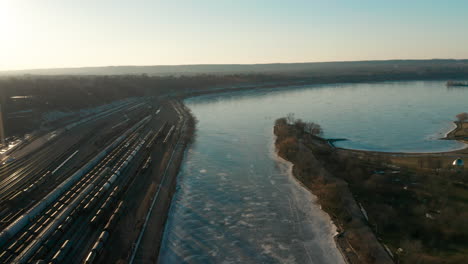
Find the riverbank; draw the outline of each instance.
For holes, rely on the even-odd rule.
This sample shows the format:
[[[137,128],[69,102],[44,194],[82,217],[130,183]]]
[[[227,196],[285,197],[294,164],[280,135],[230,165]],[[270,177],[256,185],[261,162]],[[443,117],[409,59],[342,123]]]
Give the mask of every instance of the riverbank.
[[[359,151],[335,148],[325,140],[300,131],[293,125],[278,121],[275,125],[276,144],[278,155],[292,162],[294,176],[314,193],[322,207],[332,218],[340,233],[336,238],[337,243],[350,263],[392,263],[392,257],[396,263],[462,263],[467,261],[465,240],[468,236],[468,231],[465,222],[468,205],[468,189],[466,172],[460,169],[454,169],[451,163],[455,157],[468,157],[467,149],[444,153],[428,153],[408,154]]]
[[[468,143],[468,122],[462,122],[456,121],[455,123],[454,121],[455,127],[455,128],[445,135],[444,139],[453,140],[457,140],[461,141],[465,143]]]
[[[219,90],[207,91],[207,93],[216,93],[225,92],[229,92],[234,91],[230,89],[222,90],[221,90],[217,89]],[[356,249],[350,246],[344,247],[346,246],[342,246],[342,247],[344,250],[349,249],[348,251],[351,252]],[[240,90],[243,89],[252,89],[250,88],[243,87],[241,88],[236,88]],[[360,209],[359,207],[358,209],[359,211],[355,211],[358,213],[360,213]],[[374,258],[373,257],[371,254],[370,259]],[[356,253],[356,258],[358,258],[358,256]],[[271,87],[265,87],[268,88],[273,88]],[[202,94],[198,94],[196,95],[200,95]],[[396,250],[398,249],[394,249],[392,250]],[[363,206],[366,207],[366,205]],[[347,242],[347,240],[344,241]],[[283,86],[282,84],[281,86]],[[193,94],[192,95],[193,97]]]
[[[195,119],[188,108],[180,101],[174,101],[172,104],[179,116],[179,120],[175,128],[175,136],[170,142],[172,152],[166,152],[163,158],[165,162],[166,166],[160,169],[161,180],[158,187],[154,186],[153,192],[147,194],[149,198],[148,202],[150,211],[146,211],[146,221],[140,231],[141,238],[140,240],[139,249],[135,251],[130,263],[157,263],[160,249],[169,212],[172,205],[172,198],[175,192],[180,168],[185,156],[186,150],[193,140],[195,131]]]
[[[108,245],[96,261],[96,263],[156,263],[172,198],[176,188],[177,176],[187,148],[190,144],[193,138],[195,130],[195,119],[181,101],[172,101],[168,100],[161,103],[159,110],[153,121],[160,126],[161,134],[155,138],[155,144],[147,150],[149,159],[143,159],[142,163],[149,160],[149,168],[136,171],[137,175],[131,186],[126,190],[125,197],[132,197],[124,203],[124,214],[120,219]],[[171,135],[166,139],[167,134],[173,124],[174,129]],[[111,250],[116,248],[120,250]]]
[[[249,82],[233,83],[232,85],[212,86],[204,88],[194,89],[186,89],[169,95],[182,100],[189,98],[211,94],[218,94],[230,92],[247,91],[259,90],[264,89],[301,87],[317,85],[359,84],[360,83],[365,84],[374,83],[397,82],[422,81],[441,81],[446,79],[446,77],[431,74],[429,75],[403,75],[395,74],[389,75],[383,74],[381,75],[358,75],[354,76],[350,75],[338,76],[334,75],[314,76],[304,76],[284,75],[284,80],[280,79],[273,81]]]
[[[277,148],[279,156],[293,163],[293,175],[311,191],[318,198],[318,202],[324,211],[328,213],[337,227],[338,234],[335,238],[337,245],[348,263],[393,263],[383,248],[376,239],[371,230],[366,224],[363,216],[348,187],[346,182],[332,174],[321,164],[321,160],[316,157],[320,152],[327,153],[331,153],[332,147],[328,142],[317,137],[309,137],[306,142],[315,144],[313,150],[307,146],[303,137],[297,137],[298,132],[295,127],[283,122],[276,122],[273,133],[277,136],[275,144]]]

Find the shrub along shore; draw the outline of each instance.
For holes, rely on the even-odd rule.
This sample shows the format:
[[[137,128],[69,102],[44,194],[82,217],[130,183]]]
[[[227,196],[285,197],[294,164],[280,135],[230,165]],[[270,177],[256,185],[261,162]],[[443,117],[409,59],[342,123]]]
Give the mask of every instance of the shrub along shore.
[[[305,123],[290,116],[286,118],[280,118],[275,123],[274,132],[277,138],[275,143],[279,156],[293,163],[293,175],[317,196],[322,209],[330,215],[338,229],[339,233],[336,237],[337,244],[349,263],[468,263],[468,222],[468,173],[461,167],[454,167],[452,163],[455,157],[468,158],[468,149],[444,153],[419,153],[410,154],[363,151],[335,148],[329,141],[318,136],[322,133],[317,124]]]

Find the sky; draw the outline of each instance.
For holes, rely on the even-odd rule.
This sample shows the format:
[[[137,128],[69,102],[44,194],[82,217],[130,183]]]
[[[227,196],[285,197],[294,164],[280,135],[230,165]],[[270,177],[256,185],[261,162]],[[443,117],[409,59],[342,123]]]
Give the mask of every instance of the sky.
[[[468,59],[468,0],[293,0],[126,0],[0,0],[0,70],[120,65],[232,64],[369,60],[450,58]]]

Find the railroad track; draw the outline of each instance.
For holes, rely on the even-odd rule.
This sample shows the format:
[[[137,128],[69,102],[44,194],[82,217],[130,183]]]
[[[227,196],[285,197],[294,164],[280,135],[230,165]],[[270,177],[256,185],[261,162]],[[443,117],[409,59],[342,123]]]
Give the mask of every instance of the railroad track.
[[[11,241],[2,247],[6,250],[0,253],[0,262],[6,262],[15,261],[22,264],[32,258],[46,256],[47,252],[52,250],[57,243],[57,235],[61,235],[60,224],[62,222],[70,224],[73,220],[79,214],[79,210],[85,206],[84,202],[89,201],[98,200],[99,196],[104,195],[105,191],[103,189],[113,176],[105,175],[105,171],[116,166],[128,165],[128,161],[118,162],[125,158],[126,153],[133,158],[135,153],[128,154],[125,149],[132,147],[138,142],[138,130],[129,134],[94,166],[82,177],[57,199],[58,201],[52,202],[42,210],[46,213],[39,214],[35,218],[30,220],[31,223],[21,229],[22,230],[8,241]],[[143,144],[138,144],[140,149]],[[97,192],[100,195],[96,196]]]
[[[105,243],[113,232],[113,227],[122,210],[123,201],[117,202],[111,202],[119,199],[119,197],[124,197],[127,189],[139,174],[147,160],[150,152],[148,146],[155,143],[155,139],[161,132],[164,127],[163,125],[160,130],[156,132],[151,130],[144,136],[142,140],[135,142],[128,152],[121,157],[111,170],[113,174],[119,172],[122,176],[115,182],[116,186],[108,195],[103,195],[88,214],[80,217],[75,223],[76,226],[66,234],[63,234],[62,240],[57,245],[47,256],[42,258],[53,263],[57,261],[61,263],[92,263],[98,254],[103,250]],[[136,164],[137,171],[130,176],[126,171],[127,165],[126,161],[135,157],[141,148],[145,152],[140,155]],[[62,244],[67,242],[73,244],[73,248],[66,254],[62,254]],[[83,251],[86,247],[90,251]],[[66,255],[66,261],[62,258]],[[124,166],[124,170],[120,169]],[[39,259],[35,258],[33,261]]]
[[[120,201],[122,195],[128,187],[131,181],[138,173],[138,172],[133,175],[128,175],[126,172],[128,168],[126,167],[120,171],[123,177],[120,177],[118,181],[115,182],[115,189],[107,195],[102,197],[101,200],[96,203],[91,213],[87,215],[83,222],[78,222],[78,229],[87,234],[87,238],[80,236],[70,238],[71,241],[75,241],[76,249],[69,257],[72,263],[79,263],[82,259],[86,263],[92,262],[103,247],[116,220],[112,219],[110,224],[108,224],[111,217],[116,218],[118,216],[115,210],[123,205],[123,201],[115,203],[112,202],[112,199]],[[125,155],[120,160],[111,170],[115,174],[128,158],[132,151],[132,150]],[[139,144],[141,149],[141,143],[137,143],[137,145],[132,147],[134,150]],[[88,251],[82,251],[86,248],[91,249]],[[100,237],[103,233],[106,238]],[[138,164],[141,164],[141,158]],[[99,240],[95,241],[96,237]],[[144,142],[144,140],[139,142]]]
[[[44,152],[48,149],[42,149],[40,153],[36,153],[36,160],[24,160],[21,162],[27,164],[21,169],[23,170],[22,175],[16,178],[22,177],[23,183],[14,185],[7,180],[0,182],[0,204],[0,217],[2,211],[5,209],[6,205],[13,197],[18,198],[23,194],[30,194],[33,190],[39,186],[39,184],[45,180],[44,174],[50,171],[49,177],[54,176],[54,182],[59,182],[69,176],[65,169],[60,169],[66,173],[61,173],[54,175],[60,164],[70,157],[71,153],[75,152],[90,139],[95,132],[91,131],[82,136],[80,140],[72,145],[60,155],[50,162],[48,159],[49,155],[56,150],[49,147],[49,152]],[[37,159],[40,159],[45,157],[46,159],[43,164],[35,163]],[[8,192],[3,185],[3,184],[8,187],[11,191]],[[100,125],[95,129],[101,129],[104,125]],[[44,168],[38,171],[37,168],[41,168],[42,167]],[[28,192],[22,192],[27,188]],[[115,139],[114,135],[111,139]],[[50,187],[54,187],[53,183]],[[6,222],[3,219],[2,222]]]
[[[88,240],[91,234],[87,228],[90,224],[92,213],[96,211],[96,207],[106,194],[109,190],[101,190],[102,187],[108,180],[109,173],[105,173],[96,183],[94,188],[88,193],[80,203],[72,214],[76,214],[76,220],[70,222],[68,228],[60,234],[60,240],[56,242],[54,247],[47,251],[46,249],[39,250],[33,255],[32,260],[33,262],[39,260],[49,260],[53,258],[61,248],[61,241],[68,240],[73,246],[73,248],[80,249],[83,243]],[[101,165],[97,172],[101,172],[105,170],[104,165]],[[108,168],[107,171],[111,171]],[[119,158],[123,159],[124,157]]]
[[[69,263],[71,259],[63,260],[67,256],[78,256],[78,259],[94,259],[101,249],[123,207],[123,201],[115,202],[125,191],[138,173],[141,165],[147,161],[146,153],[150,151],[144,147],[152,144],[166,126],[165,123],[158,132],[151,130],[143,133],[150,117],[146,117],[124,133],[125,136],[118,136],[105,150],[106,154],[102,157],[102,151],[71,176],[64,177],[65,173],[58,173],[66,179],[38,203],[34,205],[27,211],[23,210],[9,216],[8,222],[12,222],[5,231],[0,233],[0,263],[28,263],[43,260],[53,263]],[[73,145],[52,161],[48,159],[42,159],[40,155],[30,158],[31,163],[27,163],[28,159],[16,160],[0,168],[0,175],[14,171],[15,176],[6,178],[11,182],[0,182],[0,190],[4,187],[3,197],[11,197],[17,194],[18,190],[28,186],[45,175],[41,173],[49,173],[47,177],[51,177],[50,173],[77,151]],[[126,168],[134,159],[139,160],[136,173],[131,176],[126,174]],[[69,178],[76,179],[75,175],[82,170],[89,170],[71,183]],[[141,149],[146,150],[145,155],[134,158]],[[90,237],[97,238],[96,244],[89,246]],[[46,158],[50,152],[46,149],[40,151]],[[6,191],[6,185],[13,186],[10,191]],[[133,110],[145,104],[140,104],[129,109]],[[44,168],[38,172],[38,164]],[[83,248],[91,249],[88,254]],[[100,221],[94,220],[99,215]],[[139,109],[139,113],[146,112]],[[2,204],[0,201],[0,215]],[[93,222],[90,228],[89,222]],[[94,163],[97,158],[101,159]],[[108,153],[106,150],[112,148]]]
[[[31,192],[33,187],[34,188],[38,186],[30,186],[46,173],[53,170],[75,151],[77,150],[86,139],[84,138],[78,142],[69,147],[67,150],[52,160],[49,160],[51,154],[55,151],[53,148],[48,148],[44,153],[38,153],[33,160],[27,160],[25,166],[16,171],[11,175],[0,183],[0,199],[1,201],[0,206],[5,202],[9,201],[14,196],[16,196],[24,190],[29,188],[26,193]],[[51,176],[51,172],[48,176]]]
[[[28,157],[24,157],[11,163],[8,163],[9,166],[4,168],[0,173],[0,184],[5,181],[18,171],[23,169],[32,163],[33,163],[40,159],[42,155],[47,154],[46,150],[45,149],[41,149],[34,155],[28,155]]]
[[[15,173],[15,178],[5,180],[1,182],[0,189],[0,213],[2,217],[0,221],[0,229],[2,229],[9,224],[19,215],[27,208],[23,208],[14,212],[7,213],[13,199],[19,197],[22,193],[26,193],[22,190],[28,188],[30,182],[35,181],[39,178],[43,176],[48,176],[44,174],[45,169],[39,171],[31,176],[30,174],[37,168],[41,166],[41,163],[37,163],[37,160],[31,162],[26,166],[20,170]],[[7,214],[6,217],[2,215]]]
[[[68,124],[65,128],[65,130],[70,130],[77,126],[91,121],[95,121],[109,116],[125,110],[130,111],[145,105],[147,102],[143,102],[135,101],[137,102],[130,101],[132,102],[126,102],[113,108],[109,109],[97,114],[95,114],[85,117],[78,121],[71,124]],[[0,180],[11,175],[16,170],[23,167],[25,163],[28,163],[28,158],[36,156],[41,155],[40,152],[44,150],[48,146],[44,145],[39,148],[35,153],[30,153],[20,159],[4,164],[0,167]],[[55,141],[57,137],[53,139]],[[46,145],[50,145],[51,141],[50,143]]]
[[[152,202],[146,214],[144,222],[142,227],[135,242],[130,255],[128,263],[133,264],[137,256],[144,234],[145,236],[146,229],[154,208],[158,200],[159,200],[161,188],[167,186],[167,179],[168,181],[167,173],[172,164],[173,157],[179,147],[182,132],[185,127],[186,117],[186,112],[181,105],[177,102],[171,102],[174,109],[178,116],[178,120],[177,124],[171,126],[164,139],[162,144],[167,144],[171,138],[175,138],[174,133],[178,132],[179,136],[178,136],[173,149],[169,160],[164,171],[162,178],[154,195],[152,199]]]
[[[52,154],[54,150],[50,149],[45,153],[40,154],[42,155],[37,155],[33,160],[29,160],[26,165],[19,169],[13,173],[7,178],[0,183],[0,198],[2,201],[7,200],[14,190],[18,190],[30,181],[32,181],[40,174],[45,170],[50,167],[49,164],[48,155]],[[42,168],[40,167],[45,167],[45,169],[37,170],[37,168]],[[60,155],[59,159],[62,157]]]

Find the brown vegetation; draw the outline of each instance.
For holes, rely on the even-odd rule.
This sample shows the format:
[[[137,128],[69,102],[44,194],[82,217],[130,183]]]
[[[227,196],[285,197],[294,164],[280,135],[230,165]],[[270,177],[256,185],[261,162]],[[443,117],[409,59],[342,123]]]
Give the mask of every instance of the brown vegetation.
[[[451,166],[454,154],[423,154],[405,155],[337,149],[330,146],[326,140],[303,133],[293,124],[286,124],[281,119],[275,123],[276,144],[279,155],[294,163],[293,171],[295,176],[309,188],[318,198],[323,209],[332,216],[336,224],[344,233],[338,237],[338,243],[346,252],[352,263],[382,263],[376,257],[375,248],[365,228],[371,228],[373,232],[392,252],[396,263],[467,263],[468,259],[468,225],[466,221],[468,214],[468,173],[462,169]],[[365,221],[365,217],[352,206],[354,199],[365,208],[369,221]],[[455,155],[466,156],[465,151],[459,151]]]
[[[456,128],[451,131],[446,135],[445,139],[457,140],[466,142],[468,139],[468,121],[467,123],[468,117],[468,113],[464,112],[460,113],[460,114],[456,115],[457,121],[454,122],[456,126]]]
[[[40,127],[43,114],[52,111],[60,111],[67,112],[89,107],[93,107],[130,97],[151,96],[157,97],[163,96],[186,95],[204,91],[213,88],[217,88],[246,85],[247,84],[276,82],[281,83],[295,80],[290,77],[275,75],[246,74],[244,75],[218,75],[174,76],[123,75],[109,76],[21,76],[0,78],[0,102],[3,113],[7,136],[20,136]]]
[[[322,157],[329,157],[334,155],[328,142],[314,135],[304,131],[303,121],[296,120],[290,124],[288,122],[293,120],[291,114],[288,118],[281,118],[276,121],[274,132],[277,137],[276,144],[277,149],[280,156],[294,163],[293,170],[293,175],[312,191],[318,198],[320,204],[325,211],[330,214],[341,233],[336,240],[350,263],[393,263],[379,244],[364,219],[347,186],[346,182],[334,176],[323,164]],[[314,142],[315,146],[312,151],[304,142]],[[308,123],[316,127],[320,127],[312,123]]]
[[[467,112],[463,112],[457,115],[456,116],[459,122],[466,122],[464,121],[468,120],[468,114]]]

